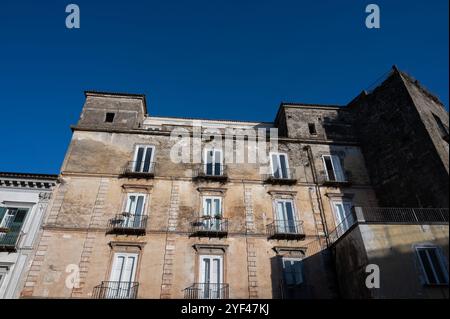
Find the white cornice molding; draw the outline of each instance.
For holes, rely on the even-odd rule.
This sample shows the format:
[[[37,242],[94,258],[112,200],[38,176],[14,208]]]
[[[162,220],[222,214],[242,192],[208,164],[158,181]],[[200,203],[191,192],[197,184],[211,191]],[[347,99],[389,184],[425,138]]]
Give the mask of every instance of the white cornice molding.
[[[33,189],[45,191],[51,191],[55,187],[57,182],[55,180],[37,179],[38,180],[30,179],[20,179],[16,178],[0,177],[0,189],[3,188],[12,189],[10,188],[17,189]]]

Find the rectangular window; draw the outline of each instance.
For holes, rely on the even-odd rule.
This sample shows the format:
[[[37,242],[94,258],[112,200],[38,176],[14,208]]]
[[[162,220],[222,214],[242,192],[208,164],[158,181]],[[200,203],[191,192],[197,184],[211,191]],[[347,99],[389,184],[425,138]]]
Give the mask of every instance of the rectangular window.
[[[274,178],[281,179],[289,179],[290,177],[287,154],[279,153],[271,153],[270,155],[271,163],[272,175]]]
[[[109,112],[107,114],[106,112],[105,121],[107,123],[112,123],[114,121],[115,113]]]
[[[208,196],[203,198],[203,216],[217,217],[222,215],[222,199],[223,198],[219,197]]]
[[[423,273],[427,284],[432,285],[441,285],[448,284],[448,271],[444,262],[444,259],[437,247],[416,247],[416,252],[418,256]]]
[[[222,197],[213,197],[209,196],[203,198],[203,226],[205,230],[218,231],[221,227],[221,219],[223,214],[222,209]]]
[[[146,196],[145,194],[131,193],[127,195],[127,199],[125,208],[124,213],[124,218],[122,227],[129,228],[139,228],[142,226],[142,222],[144,213]]]
[[[28,212],[27,208],[1,207],[0,208],[0,242],[9,245],[15,245]]]
[[[297,225],[296,220],[294,209],[293,200],[276,200],[276,218],[275,223],[277,232],[282,234],[287,233],[298,233]]]
[[[332,204],[336,220],[336,226],[341,228],[338,231],[342,232],[341,234],[349,229],[353,224],[355,220],[352,213],[352,209],[353,205],[351,201],[347,200],[341,200],[339,201],[333,201]]]
[[[148,146],[142,145],[136,147],[133,165],[133,171],[137,173],[149,173],[153,172],[153,168],[154,146]]]
[[[222,293],[222,289],[221,285],[223,282],[223,257],[218,255],[201,255],[200,258],[200,277],[199,275],[200,283],[199,291],[201,299],[219,299],[223,298]]]
[[[308,126],[310,135],[317,135],[317,132],[316,127],[314,123],[309,123]]]
[[[283,269],[283,274],[284,282],[287,287],[293,287],[301,285],[303,282],[303,263],[302,259],[298,258],[284,258],[282,259]]]
[[[204,161],[205,165],[205,174],[211,176],[219,176],[223,175],[222,155],[222,151],[220,150],[211,149],[209,150],[205,150],[205,157]]]
[[[339,157],[335,155],[325,155],[322,157],[326,173],[327,180],[330,181],[345,182],[346,180],[342,167],[341,162]]]
[[[138,254],[128,253],[115,253],[114,255],[110,277],[110,282],[106,298],[131,298],[134,291],[133,287],[133,283],[135,280],[137,265],[138,258]]]

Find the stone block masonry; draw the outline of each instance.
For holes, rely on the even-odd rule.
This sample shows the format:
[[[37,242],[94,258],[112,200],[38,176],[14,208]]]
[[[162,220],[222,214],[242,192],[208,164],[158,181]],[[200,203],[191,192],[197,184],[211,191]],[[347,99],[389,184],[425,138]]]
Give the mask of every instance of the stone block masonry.
[[[71,295],[73,297],[83,297],[87,295],[87,292],[84,291],[85,281],[89,270],[90,262],[90,258],[95,245],[97,236],[96,232],[90,232],[89,229],[99,227],[102,225],[104,213],[104,208],[106,196],[109,188],[109,179],[105,178],[101,178],[100,180],[96,198],[88,228],[84,242],[83,248],[80,259],[79,266],[79,283],[78,287],[73,287]]]
[[[160,298],[163,299],[170,299],[172,286],[173,275],[174,253],[175,255],[176,242],[175,238],[172,238],[170,232],[174,232],[176,229],[178,221],[179,201],[179,185],[173,183],[172,186],[170,199],[170,203],[168,215],[168,231],[166,235],[166,242],[164,254],[162,280]]]

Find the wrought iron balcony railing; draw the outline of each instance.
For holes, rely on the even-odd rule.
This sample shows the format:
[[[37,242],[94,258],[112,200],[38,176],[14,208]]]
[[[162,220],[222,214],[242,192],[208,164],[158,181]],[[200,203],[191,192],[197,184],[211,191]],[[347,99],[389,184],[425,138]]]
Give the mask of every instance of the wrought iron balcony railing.
[[[358,221],[362,221],[370,223],[378,223],[393,224],[397,223],[404,224],[449,224],[449,208],[400,208],[378,207],[358,207],[354,209],[359,212]]]
[[[335,229],[328,234],[330,244],[335,242],[336,241],[348,231],[352,228],[352,226],[356,224],[357,222],[356,214],[354,209],[352,209],[345,217],[342,222],[338,225],[337,225]]]
[[[153,178],[155,174],[156,163],[154,162],[143,162],[131,161],[127,163],[127,164],[122,170],[121,174],[124,176],[138,178]]]
[[[20,228],[14,227],[12,228],[0,228],[0,251],[15,251],[17,248],[21,233]]]
[[[189,287],[184,290],[184,298],[187,299],[229,299],[229,284],[221,283],[222,284],[212,283],[196,283]]]
[[[449,208],[400,208],[378,207],[354,207],[347,215],[341,223],[332,231],[328,234],[330,243],[334,243],[336,241],[351,229],[353,225],[358,223],[373,224],[384,224],[388,225],[392,224],[417,225],[447,225],[449,222]]]
[[[287,169],[279,170],[269,174],[263,174],[262,176],[263,180],[265,183],[276,184],[282,184],[289,185],[296,184],[297,182],[296,174],[295,169],[291,168]]]
[[[303,228],[303,221],[281,220],[274,220],[272,224],[267,225],[267,234],[269,239],[277,239],[296,240],[300,240],[305,238],[305,234]]]
[[[228,219],[224,218],[220,216],[212,217],[208,216],[204,216],[194,220],[191,224],[191,237],[199,236],[200,237],[223,237],[227,236],[228,232]]]
[[[319,183],[325,186],[343,186],[352,184],[352,177],[351,172],[347,171],[345,171],[343,178],[338,178],[335,173],[336,172],[332,171],[328,172],[328,174],[325,172],[323,170],[319,176]]]
[[[93,296],[94,299],[136,299],[138,291],[139,283],[137,282],[113,281],[103,281],[100,285],[94,287]]]
[[[227,170],[227,166],[219,163],[211,163],[209,164],[202,164],[198,165],[193,168],[193,177],[197,179],[211,180],[220,181],[226,181],[228,178]]]
[[[144,215],[136,215],[125,212],[116,216],[108,221],[108,233],[127,234],[145,234],[147,225],[148,216]]]

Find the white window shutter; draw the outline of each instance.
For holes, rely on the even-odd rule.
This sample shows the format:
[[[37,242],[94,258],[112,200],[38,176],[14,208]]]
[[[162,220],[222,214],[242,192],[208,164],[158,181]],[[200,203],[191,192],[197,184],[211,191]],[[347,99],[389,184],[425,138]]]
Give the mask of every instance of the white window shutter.
[[[125,256],[116,254],[113,262],[113,266],[110,277],[110,281],[116,282],[121,281],[121,277],[123,270],[125,262]]]
[[[123,277],[123,281],[130,282],[134,281],[135,269],[136,261],[136,257],[134,256],[128,256],[126,259],[125,269]]]
[[[334,170],[336,176],[336,180],[340,182],[344,182],[345,180],[345,174],[344,174],[340,159],[338,156],[334,155],[333,154],[332,159]]]
[[[144,201],[144,197],[143,195],[139,195],[138,197],[137,195],[137,200],[136,207],[135,211],[133,213],[136,215],[142,215],[143,213]]]

